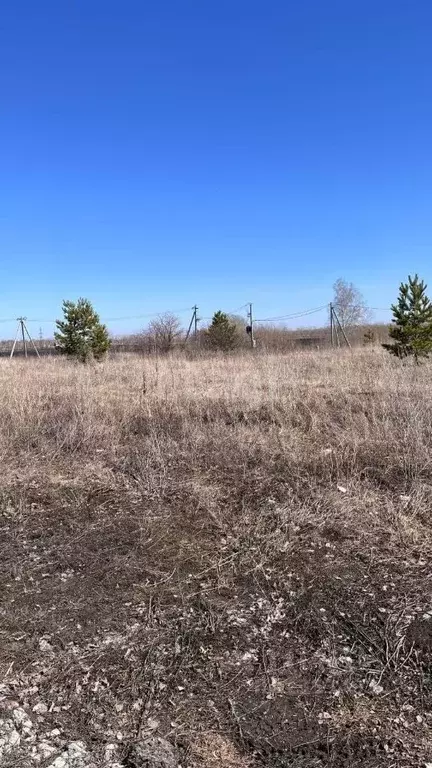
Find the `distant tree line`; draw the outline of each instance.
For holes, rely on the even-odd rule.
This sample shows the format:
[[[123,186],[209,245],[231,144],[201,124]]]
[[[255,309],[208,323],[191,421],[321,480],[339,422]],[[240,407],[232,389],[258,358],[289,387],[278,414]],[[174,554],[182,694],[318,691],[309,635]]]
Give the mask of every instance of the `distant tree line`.
[[[381,344],[387,351],[400,359],[413,358],[416,363],[428,357],[432,350],[432,304],[426,293],[427,287],[417,274],[413,277],[409,276],[407,283],[401,283],[397,302],[392,305],[393,320],[387,331],[389,338]],[[55,346],[58,352],[85,362],[104,358],[112,343],[108,331],[88,299],[81,298],[76,302],[68,300],[63,301],[63,318],[56,321]],[[207,328],[199,330],[197,337],[190,340],[205,349],[228,353],[250,344],[244,319],[217,310]],[[168,354],[178,347],[186,346],[185,332],[178,317],[171,313],[164,313],[155,318],[138,338],[143,348],[158,354]],[[340,278],[334,285],[334,297],[333,306],[345,331],[353,334],[372,317],[362,295],[354,285]],[[267,326],[260,329],[258,338],[270,348],[275,346],[275,338],[294,341],[300,332],[285,328]],[[373,344],[379,340],[379,331],[383,326],[369,326],[363,332],[363,344]],[[322,337],[323,329],[306,329],[302,332],[309,335],[310,340],[317,339],[317,346]]]

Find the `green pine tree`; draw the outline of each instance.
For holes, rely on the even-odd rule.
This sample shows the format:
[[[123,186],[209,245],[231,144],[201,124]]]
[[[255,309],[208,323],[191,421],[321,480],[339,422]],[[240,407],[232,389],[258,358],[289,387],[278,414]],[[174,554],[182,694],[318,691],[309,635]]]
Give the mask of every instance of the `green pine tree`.
[[[106,326],[102,324],[90,301],[81,297],[76,303],[68,300],[63,301],[63,309],[64,319],[55,321],[58,329],[55,335],[56,348],[62,353],[76,358],[84,362],[92,358],[99,360],[103,358],[110,346],[110,340]]]
[[[205,333],[209,344],[213,349],[217,349],[223,351],[230,351],[237,347],[239,342],[239,333],[236,323],[232,322],[226,313],[218,310],[213,316],[211,324]]]
[[[390,344],[383,344],[384,348],[392,354],[400,358],[413,356],[417,364],[421,358],[427,358],[432,349],[432,304],[426,293],[427,286],[416,274],[413,278],[408,276],[408,283],[401,283],[397,304],[392,305],[393,319],[389,331],[390,338],[394,341]]]

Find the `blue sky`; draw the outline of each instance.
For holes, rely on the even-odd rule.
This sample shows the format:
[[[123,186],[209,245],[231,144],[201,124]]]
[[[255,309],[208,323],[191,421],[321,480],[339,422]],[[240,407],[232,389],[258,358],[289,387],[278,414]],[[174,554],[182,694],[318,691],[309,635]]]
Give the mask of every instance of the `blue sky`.
[[[251,299],[258,317],[274,316],[322,305],[331,300],[333,280],[341,276],[356,283],[372,306],[387,307],[395,297],[400,280],[416,270],[432,284],[432,102],[430,91],[432,76],[432,3],[428,0],[164,0],[152,3],[137,0],[16,0],[3,6],[0,21],[0,250],[0,319],[23,314],[38,321],[58,317],[62,298],[89,297],[104,318],[127,317],[169,309],[185,309],[197,302],[204,317],[220,307],[230,310]],[[144,319],[109,322],[115,332],[134,330],[143,325]],[[1,324],[0,335],[10,335],[13,324]]]

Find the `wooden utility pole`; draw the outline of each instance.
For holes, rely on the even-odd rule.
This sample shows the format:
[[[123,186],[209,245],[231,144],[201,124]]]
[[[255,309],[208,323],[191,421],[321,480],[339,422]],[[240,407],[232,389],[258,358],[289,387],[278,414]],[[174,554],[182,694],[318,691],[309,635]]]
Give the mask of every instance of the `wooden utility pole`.
[[[249,335],[251,348],[254,349],[256,345],[256,342],[254,336],[253,313],[253,304],[249,302],[248,307],[249,307],[248,312],[248,324],[246,330]]]
[[[14,354],[19,334],[21,330],[21,334],[23,343],[24,355],[27,359],[28,355],[27,346],[27,337],[33,347],[37,357],[40,358],[39,352],[28,330],[26,323],[26,317],[17,317],[18,324],[13,346],[11,351],[10,358],[12,358]]]
[[[25,334],[25,329],[24,322],[25,318],[22,317],[18,319],[21,326],[21,332],[23,345],[24,355],[26,359],[27,357],[27,340]]]
[[[198,343],[198,308],[196,304],[194,307],[192,307],[193,312],[187,332],[185,338],[186,343],[191,333],[192,328],[193,326],[193,337],[196,344]]]
[[[196,304],[193,308],[194,312],[194,317],[193,315],[194,323],[194,339],[196,345],[198,342],[198,307]]]
[[[334,322],[333,309],[333,305],[331,302],[329,306],[330,316],[330,324],[331,342],[331,346],[334,347]]]
[[[333,315],[342,334],[347,346],[351,349],[351,345],[347,337],[344,329],[334,308],[333,309]]]

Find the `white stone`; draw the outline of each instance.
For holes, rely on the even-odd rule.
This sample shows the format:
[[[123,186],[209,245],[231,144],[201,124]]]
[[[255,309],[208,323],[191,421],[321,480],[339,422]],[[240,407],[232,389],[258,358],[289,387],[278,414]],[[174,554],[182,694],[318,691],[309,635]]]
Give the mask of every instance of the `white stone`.
[[[47,653],[52,654],[53,652],[53,648],[52,646],[46,639],[42,638],[39,642],[39,647],[41,651]]]
[[[69,744],[66,750],[51,763],[49,764],[48,768],[82,768],[89,764],[89,756],[85,744],[80,741],[76,741]]]
[[[22,708],[17,708],[13,710],[12,715],[14,721],[16,725],[25,728],[32,728],[32,723],[28,716],[27,712]]]
[[[57,752],[57,748],[47,742],[42,741],[44,742],[40,742],[38,746],[38,750],[43,759],[46,759],[50,757]]]
[[[106,745],[105,750],[105,762],[110,763],[115,755],[117,750],[117,746],[111,743]]]
[[[14,727],[14,724],[9,720],[4,720],[0,719],[0,760],[4,754],[8,754],[16,747],[20,745],[20,735]]]
[[[380,684],[378,684],[376,680],[371,680],[369,684],[369,687],[375,695],[378,695],[382,693],[384,689]]]
[[[66,752],[62,754],[63,755],[57,757],[53,762],[49,764],[48,768],[68,768],[69,762],[67,757],[67,753]]]
[[[88,755],[86,747],[84,743],[79,741],[69,743],[67,750],[70,765],[79,767],[85,765],[86,759]]]

